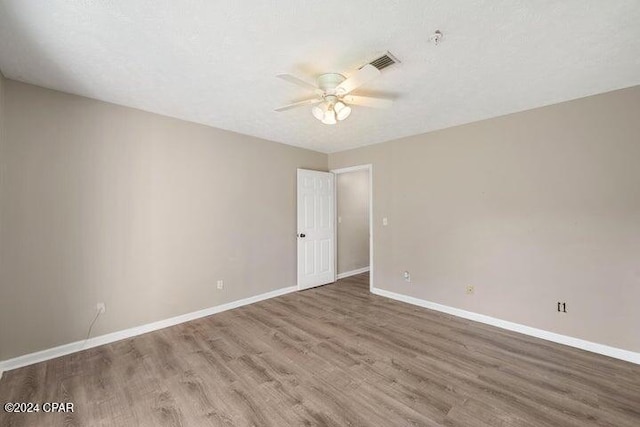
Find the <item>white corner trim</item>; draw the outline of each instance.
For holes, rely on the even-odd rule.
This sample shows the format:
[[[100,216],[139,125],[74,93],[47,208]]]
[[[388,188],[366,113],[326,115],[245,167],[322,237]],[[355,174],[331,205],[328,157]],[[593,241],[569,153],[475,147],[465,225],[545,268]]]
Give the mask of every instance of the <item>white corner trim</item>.
[[[94,347],[110,343],[172,326],[243,306],[297,291],[297,286],[291,286],[239,300],[166,319],[96,337],[88,339],[85,345],[83,340],[79,341],[32,353],[20,356],[0,362],[0,377],[2,372],[30,365]]]
[[[512,331],[577,348],[637,364],[640,364],[640,353],[634,352],[576,338],[551,332],[504,320],[452,307],[393,292],[377,288],[373,288],[371,292],[377,295],[441,312],[445,313]]]
[[[336,276],[338,280],[341,279],[355,275],[363,273],[370,271],[370,270],[369,266],[361,268],[337,274],[337,276]]]

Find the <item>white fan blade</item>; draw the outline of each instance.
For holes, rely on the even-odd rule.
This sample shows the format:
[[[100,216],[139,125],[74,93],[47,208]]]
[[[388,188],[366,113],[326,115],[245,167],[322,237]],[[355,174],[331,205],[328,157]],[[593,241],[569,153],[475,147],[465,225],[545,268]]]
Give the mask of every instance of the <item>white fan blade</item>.
[[[279,112],[284,111],[302,106],[315,104],[320,102],[323,100],[319,98],[310,98],[312,99],[308,99],[290,104],[285,106],[280,107],[275,109],[275,111]]]
[[[371,97],[348,95],[343,98],[344,102],[348,104],[368,107],[375,108],[388,108],[392,106],[394,100],[388,99]]]
[[[380,75],[380,71],[375,67],[370,64],[367,64],[360,69],[350,77],[344,81],[336,87],[336,94],[341,95],[347,94],[366,83],[374,79]]]
[[[276,76],[276,77],[286,81],[305,88],[307,89],[314,90],[319,89],[316,85],[309,83],[292,75],[288,74],[280,74]]]

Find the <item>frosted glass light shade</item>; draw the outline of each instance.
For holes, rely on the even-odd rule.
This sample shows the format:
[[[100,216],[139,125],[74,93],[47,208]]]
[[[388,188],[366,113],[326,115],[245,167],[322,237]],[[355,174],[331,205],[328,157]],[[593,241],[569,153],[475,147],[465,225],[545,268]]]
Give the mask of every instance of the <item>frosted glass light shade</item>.
[[[322,104],[317,105],[312,108],[312,113],[316,119],[317,119],[321,121],[324,119],[325,113],[327,111],[328,107],[326,102],[320,103]]]
[[[335,112],[333,110],[329,110],[325,112],[324,117],[322,120],[322,123],[332,125],[337,123],[336,118]]]
[[[351,107],[347,106],[347,105],[340,101],[334,105],[334,110],[336,114],[337,119],[339,120],[343,120],[347,118],[350,115],[351,111]]]

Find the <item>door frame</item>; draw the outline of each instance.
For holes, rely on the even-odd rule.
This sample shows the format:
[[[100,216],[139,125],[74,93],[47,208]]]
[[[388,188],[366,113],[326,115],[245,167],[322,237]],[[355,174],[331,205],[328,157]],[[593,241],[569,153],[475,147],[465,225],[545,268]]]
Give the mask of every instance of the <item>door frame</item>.
[[[373,213],[373,164],[363,164],[354,166],[329,170],[335,175],[363,170],[368,170],[369,174],[369,277],[370,275],[369,287],[370,293],[374,287],[374,269],[373,244],[374,240]],[[337,218],[337,175],[334,181],[334,257],[335,267],[336,277],[338,273],[337,264],[338,225]]]

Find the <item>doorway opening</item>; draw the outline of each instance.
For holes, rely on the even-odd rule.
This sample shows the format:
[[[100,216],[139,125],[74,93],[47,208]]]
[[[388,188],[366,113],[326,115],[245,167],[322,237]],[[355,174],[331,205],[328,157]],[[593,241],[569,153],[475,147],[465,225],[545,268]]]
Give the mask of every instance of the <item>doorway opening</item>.
[[[335,176],[334,206],[335,210],[335,247],[334,254],[336,278],[340,279],[369,272],[369,290],[373,288],[374,279],[373,270],[373,193],[372,164],[367,164],[352,167],[330,170]]]

